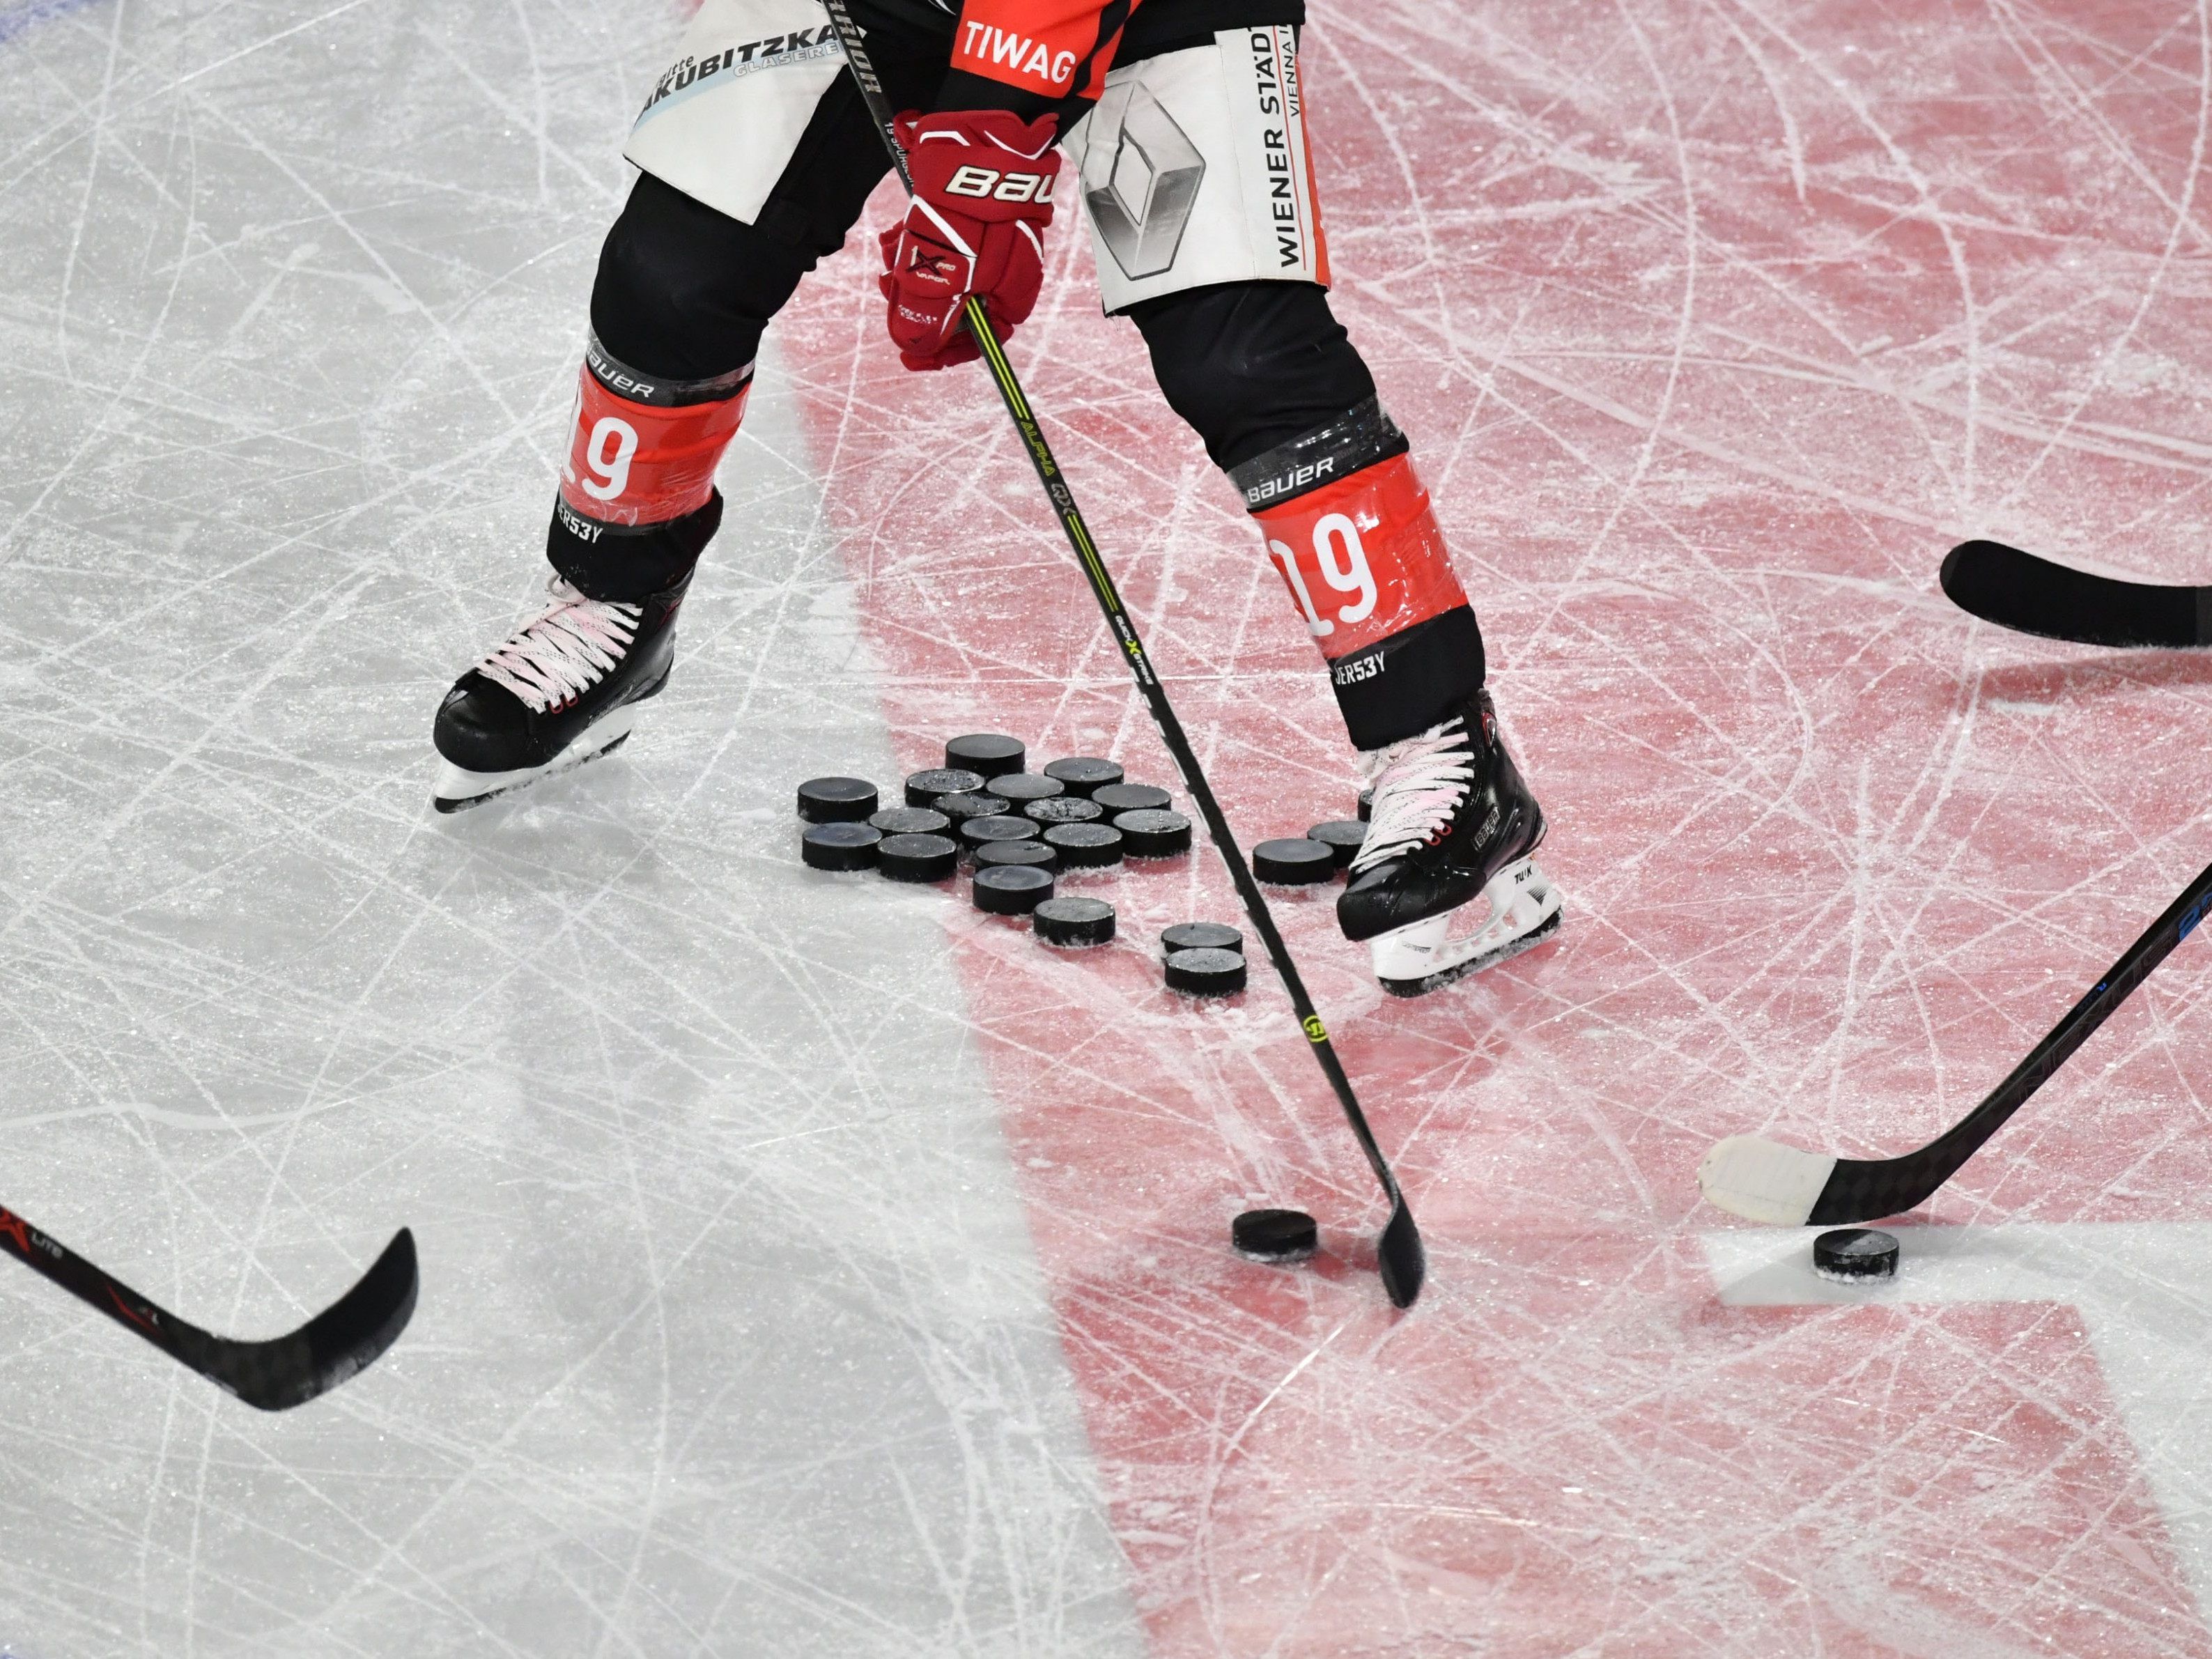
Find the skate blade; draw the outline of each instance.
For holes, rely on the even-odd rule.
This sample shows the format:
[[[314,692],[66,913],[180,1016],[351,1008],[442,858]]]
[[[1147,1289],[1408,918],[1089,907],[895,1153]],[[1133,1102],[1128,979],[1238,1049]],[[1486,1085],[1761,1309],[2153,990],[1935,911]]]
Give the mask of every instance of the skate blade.
[[[1478,902],[1486,901],[1490,917],[1483,926],[1456,941],[1446,938],[1456,912],[1449,912],[1379,936],[1371,944],[1374,969],[1385,991],[1407,999],[1419,996],[1485,970],[1532,948],[1559,931],[1562,919],[1561,896],[1531,860],[1522,860],[1494,877]]]
[[[434,787],[433,805],[440,813],[449,814],[473,808],[614,752],[629,738],[635,721],[637,708],[635,702],[615,710],[590,727],[558,756],[541,766],[495,773],[474,772],[445,762]]]

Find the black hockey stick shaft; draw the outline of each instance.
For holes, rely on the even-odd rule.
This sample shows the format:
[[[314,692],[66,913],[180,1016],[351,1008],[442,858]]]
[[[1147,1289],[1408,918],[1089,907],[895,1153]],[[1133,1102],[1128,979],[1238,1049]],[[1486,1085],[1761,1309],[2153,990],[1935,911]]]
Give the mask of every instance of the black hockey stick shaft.
[[[416,1305],[419,1280],[412,1234],[403,1228],[365,1276],[338,1303],[294,1333],[264,1341],[241,1341],[219,1337],[182,1321],[4,1207],[0,1207],[0,1248],[195,1372],[260,1410],[278,1411],[301,1404],[347,1380],[378,1358],[403,1331]]]
[[[1915,1152],[1889,1160],[1838,1159],[1807,1220],[1809,1225],[1834,1225],[1903,1213],[1931,1197],[2011,1117],[2198,925],[2212,901],[2212,866],[2209,865],[2037,1046],[1966,1118],[1939,1138]]]
[[[2001,543],[1979,538],[1960,544],[1945,557],[1939,579],[1947,597],[1972,615],[2017,631],[2080,643],[2120,647],[2192,647],[2212,644],[2212,587],[2147,584],[2075,569]]]
[[[1425,1271],[1425,1247],[1394,1171],[1377,1143],[1347,1075],[1109,574],[1106,569],[1071,489],[980,301],[970,295],[963,313],[1061,526],[1232,880],[1243,907],[1286,991],[1309,1042],[1378,1182],[1391,1203],[1391,1212],[1377,1246],[1378,1267],[1388,1295],[1395,1307],[1409,1307],[1419,1295]],[[843,0],[824,1],[858,88],[902,180],[912,185],[905,156],[896,137],[893,112]]]

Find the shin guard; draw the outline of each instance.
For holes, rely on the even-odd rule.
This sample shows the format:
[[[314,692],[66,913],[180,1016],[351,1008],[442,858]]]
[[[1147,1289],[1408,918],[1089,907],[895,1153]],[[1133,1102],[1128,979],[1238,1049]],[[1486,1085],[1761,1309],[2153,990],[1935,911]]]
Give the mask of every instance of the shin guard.
[[[1355,747],[1371,750],[1417,734],[1482,688],[1485,652],[1474,611],[1455,574],[1428,495],[1412,469],[1407,441],[1373,398],[1340,418],[1234,469],[1229,476],[1243,494],[1269,556],[1278,566],[1329,668],[1334,690]]]
[[[592,598],[623,602],[666,589],[686,577],[720,519],[714,474],[741,421],[751,384],[752,365],[705,380],[683,382],[641,374],[616,361],[593,338],[580,373],[569,447],[549,538],[549,556],[563,576]]]

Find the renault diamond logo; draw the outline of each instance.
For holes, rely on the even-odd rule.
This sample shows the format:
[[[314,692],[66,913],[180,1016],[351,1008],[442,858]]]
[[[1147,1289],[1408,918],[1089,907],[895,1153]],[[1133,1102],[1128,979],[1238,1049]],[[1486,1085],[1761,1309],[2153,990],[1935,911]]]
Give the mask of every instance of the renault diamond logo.
[[[1107,92],[1093,118],[1098,137],[1086,148],[1083,179],[1086,201],[1100,234],[1127,277],[1134,280],[1158,274],[1172,267],[1206,170],[1204,158],[1158,100],[1135,81]]]

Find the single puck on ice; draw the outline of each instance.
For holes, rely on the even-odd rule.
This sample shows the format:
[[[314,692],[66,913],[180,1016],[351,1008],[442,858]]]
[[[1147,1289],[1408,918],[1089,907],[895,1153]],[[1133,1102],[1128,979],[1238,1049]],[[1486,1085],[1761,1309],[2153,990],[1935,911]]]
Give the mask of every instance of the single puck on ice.
[[[1123,855],[1123,836],[1119,830],[1103,823],[1080,823],[1055,825],[1043,830],[1043,839],[1058,852],[1064,868],[1105,867],[1120,863]]]
[[[976,771],[957,769],[939,769],[916,772],[904,781],[904,793],[907,806],[919,808],[927,807],[942,796],[980,792],[985,781]]]
[[[1273,1262],[1296,1261],[1310,1256],[1317,1250],[1318,1233],[1315,1218],[1300,1211],[1279,1209],[1263,1209],[1240,1213],[1232,1223],[1232,1243],[1238,1253],[1255,1260]]]
[[[1044,775],[1061,782],[1071,794],[1088,798],[1098,788],[1123,782],[1125,771],[1118,763],[1101,757],[1077,757],[1056,760],[1045,766]]]
[[[798,815],[809,824],[865,821],[878,810],[878,797],[875,787],[862,779],[835,776],[811,779],[798,787]]]
[[[1241,954],[1229,949],[1186,949],[1170,953],[1165,959],[1165,979],[1170,988],[1199,996],[1231,995],[1245,988],[1247,979],[1245,959]]]
[[[1103,810],[1094,802],[1079,796],[1069,794],[1030,802],[1021,809],[1024,815],[1042,825],[1095,822],[1104,817]]]
[[[955,738],[945,744],[945,763],[948,768],[967,769],[980,774],[987,782],[1003,775],[1023,772],[1025,763],[1025,747],[1019,739],[1004,734],[980,733]]]
[[[1899,1252],[1899,1240],[1889,1232],[1869,1229],[1841,1229],[1821,1233],[1814,1243],[1814,1261],[1816,1273],[1823,1277],[1856,1281],[1890,1278],[1896,1273]]]
[[[811,824],[802,835],[802,860],[807,866],[819,870],[840,872],[862,870],[873,866],[878,862],[878,848],[884,839],[880,831],[869,824],[845,822]]]
[[[1320,842],[1303,837],[1262,841],[1253,848],[1251,862],[1254,873],[1260,881],[1283,885],[1299,885],[1328,882],[1334,878],[1337,866],[1332,848]]]
[[[908,834],[942,834],[949,829],[951,822],[947,815],[927,807],[887,808],[872,815],[866,822],[885,836]]]
[[[1002,775],[990,780],[990,792],[1012,802],[1017,810],[1030,803],[1062,796],[1066,793],[1065,784],[1059,780],[1041,775],[1019,772]]]
[[[1363,823],[1370,822],[1374,791],[1371,787],[1361,791],[1358,798],[1357,818]]]
[[[933,804],[933,809],[945,815],[957,831],[958,826],[974,817],[1006,815],[1012,811],[1012,804],[994,794],[975,792],[939,796]]]
[[[1361,820],[1337,820],[1317,824],[1308,830],[1307,837],[1329,848],[1334,854],[1335,868],[1341,871],[1348,866],[1365,838],[1367,825]]]
[[[1161,936],[1163,949],[1168,952],[1194,950],[1214,950],[1243,952],[1242,933],[1235,927],[1218,923],[1197,921],[1173,925],[1164,931]]]
[[[1139,810],[1118,813],[1112,823],[1124,837],[1124,853],[1130,857],[1164,858],[1188,852],[1192,843],[1192,827],[1188,818],[1175,811],[1164,810]]]
[[[1107,813],[1115,815],[1133,811],[1158,811],[1169,809],[1173,799],[1166,789],[1149,785],[1118,783],[1103,787],[1092,792],[1091,797]]]
[[[1086,897],[1055,897],[1039,903],[1034,912],[1034,927],[1038,937],[1048,944],[1065,946],[1091,946],[1109,943],[1115,933],[1115,908],[1104,901]]]
[[[908,883],[933,883],[948,878],[955,873],[959,851],[955,842],[942,835],[911,834],[890,836],[883,840],[877,850],[877,868],[888,879]]]
[[[1055,872],[1060,866],[1057,850],[1039,840],[993,842],[978,848],[974,854],[974,863],[979,869],[995,866],[1029,866]]]
[[[982,847],[994,842],[1036,839],[1039,834],[1039,826],[1029,818],[1004,815],[970,817],[960,825],[957,832],[963,847],[970,858]]]
[[[1053,896],[1055,884],[1051,872],[1036,866],[1006,865],[977,868],[973,884],[973,902],[978,909],[995,915],[1026,915]]]

